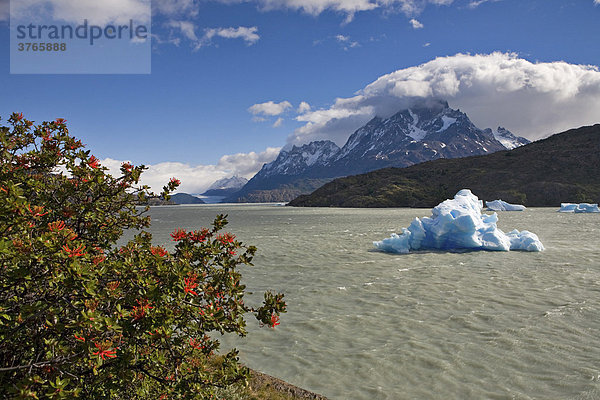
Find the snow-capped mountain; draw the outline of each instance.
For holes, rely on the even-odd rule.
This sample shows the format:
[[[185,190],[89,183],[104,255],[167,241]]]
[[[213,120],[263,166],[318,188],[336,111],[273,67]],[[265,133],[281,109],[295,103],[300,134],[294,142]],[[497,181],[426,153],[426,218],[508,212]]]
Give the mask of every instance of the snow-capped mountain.
[[[446,101],[429,101],[400,111],[388,118],[376,117],[353,133],[341,149],[331,141],[319,141],[282,150],[276,160],[266,165],[236,194],[237,198],[228,198],[229,201],[241,200],[252,201],[252,192],[261,191],[261,199],[267,198],[271,201],[288,201],[300,191],[309,191],[326,181],[338,177],[363,173],[386,167],[404,167],[440,158],[455,158],[487,154],[502,150],[511,149],[530,142],[526,139],[518,137],[503,128],[482,130],[475,126],[464,112],[450,108]],[[285,186],[285,191],[280,191],[275,195],[265,196],[265,191],[276,191]]]
[[[207,191],[202,194],[204,196],[227,196],[232,194],[240,190],[243,186],[247,184],[248,180],[246,178],[235,176],[229,178],[224,178],[216,181],[209,187]]]
[[[302,146],[293,146],[290,150],[283,149],[278,156],[273,162],[264,165],[257,175],[264,179],[276,175],[300,175],[309,169],[326,165],[331,160],[339,153],[340,149],[336,144],[330,141],[315,141]]]
[[[497,130],[493,131],[489,128],[484,131],[491,132],[496,139],[505,147],[510,150],[531,143],[528,139],[521,137],[516,136],[512,133],[506,129],[502,127],[498,127]]]
[[[331,164],[338,170],[343,171],[347,174],[356,174],[388,166],[403,167],[439,158],[454,158],[485,154],[507,149],[494,136],[491,132],[482,131],[473,124],[465,113],[450,108],[446,101],[437,101],[403,110],[386,119],[376,117],[352,135]]]
[[[245,178],[237,176],[234,176],[230,178],[224,178],[216,181],[206,190],[213,190],[234,189],[240,189],[249,181]]]

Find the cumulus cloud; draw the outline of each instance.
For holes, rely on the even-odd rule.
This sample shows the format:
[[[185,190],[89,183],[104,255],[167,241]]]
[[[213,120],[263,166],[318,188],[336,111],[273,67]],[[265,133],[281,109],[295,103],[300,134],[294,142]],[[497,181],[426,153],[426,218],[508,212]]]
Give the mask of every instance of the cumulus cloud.
[[[419,29],[424,28],[424,25],[419,21],[414,18],[412,18],[409,22],[413,28],[414,29]]]
[[[302,101],[298,107],[297,112],[299,114],[303,114],[311,110],[311,108],[310,104],[304,101]]]
[[[155,192],[159,192],[172,176],[181,180],[181,185],[177,191],[188,193],[202,193],[216,180],[237,175],[249,179],[257,173],[264,164],[273,161],[282,149],[269,147],[264,151],[259,153],[253,152],[222,156],[216,165],[193,165],[176,162],[165,162],[147,166],[148,170],[143,173],[141,184],[148,185]],[[115,176],[120,176],[120,166],[124,161],[107,158],[101,160],[101,164],[109,169],[109,173]]]
[[[298,116],[296,120],[306,123],[289,136],[288,143],[299,144],[321,139],[329,139],[343,145],[351,133],[376,115],[385,117],[424,99],[432,98],[448,100],[451,107],[458,108],[467,113],[474,123],[481,128],[504,126],[519,135],[535,140],[566,129],[600,122],[600,72],[596,66],[576,65],[564,62],[534,63],[512,54],[497,53],[478,55],[459,54],[447,57],[440,57],[421,65],[396,71],[381,77],[349,98],[338,98],[331,107],[312,111]]]
[[[283,101],[279,103],[276,103],[272,101],[270,101],[263,103],[255,104],[248,108],[249,112],[255,115],[276,116],[280,115],[287,111],[288,109],[292,108],[292,104],[288,101]]]

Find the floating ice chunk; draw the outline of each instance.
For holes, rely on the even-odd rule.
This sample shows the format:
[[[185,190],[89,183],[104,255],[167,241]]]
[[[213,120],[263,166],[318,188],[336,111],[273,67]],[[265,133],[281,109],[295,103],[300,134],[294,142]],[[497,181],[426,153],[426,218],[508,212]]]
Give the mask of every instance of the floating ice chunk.
[[[408,228],[403,228],[401,235],[393,234],[388,238],[373,243],[376,248],[382,251],[394,253],[408,253],[413,250],[439,249],[444,250],[463,249],[503,251],[515,250],[534,251],[543,251],[544,247],[536,235],[528,231],[519,232],[515,230],[507,234],[497,228],[498,217],[496,213],[489,215],[480,213],[484,204],[466,188],[457,193],[453,199],[444,201],[432,209],[432,217],[416,218]]]
[[[561,203],[561,207],[558,212],[571,213],[600,213],[600,210],[597,204],[582,203],[578,204],[570,203]]]
[[[501,200],[487,201],[486,200],[486,205],[488,210],[491,211],[523,211],[527,208],[526,207],[522,205],[511,204],[504,201],[500,199]]]

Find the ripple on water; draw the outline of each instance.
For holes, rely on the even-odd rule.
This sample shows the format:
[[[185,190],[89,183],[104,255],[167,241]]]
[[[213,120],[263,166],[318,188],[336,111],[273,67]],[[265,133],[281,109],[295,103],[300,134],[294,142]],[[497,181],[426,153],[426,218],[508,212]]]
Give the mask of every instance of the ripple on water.
[[[429,214],[427,210],[394,209],[390,210],[300,209],[258,206],[200,207],[152,208],[154,223],[151,230],[158,241],[170,242],[169,234],[175,227],[194,228],[207,225],[217,212],[229,213],[232,233],[259,248],[254,267],[243,270],[247,287],[256,294],[249,297],[258,303],[260,290],[273,289],[285,292],[289,310],[276,330],[262,329],[249,318],[249,336],[243,339],[225,338],[223,348],[234,345],[240,348],[242,360],[252,367],[336,399],[596,399],[600,398],[600,347],[596,344],[600,325],[600,233],[597,216],[557,214],[554,209],[530,209],[525,213],[500,213],[499,227],[505,231],[527,229],[539,235],[547,250],[538,254],[514,252],[419,253],[400,256],[373,252],[371,242],[409,225],[413,218]],[[579,240],[583,232],[588,234],[585,242]]]

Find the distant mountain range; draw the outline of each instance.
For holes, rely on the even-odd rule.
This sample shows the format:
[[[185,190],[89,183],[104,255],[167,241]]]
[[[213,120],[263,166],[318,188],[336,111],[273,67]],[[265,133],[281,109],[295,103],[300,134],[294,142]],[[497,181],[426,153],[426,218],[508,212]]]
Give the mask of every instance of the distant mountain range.
[[[248,180],[242,177],[234,176],[230,178],[224,178],[216,181],[201,195],[206,196],[228,196],[239,191],[243,187],[248,183]]]
[[[337,179],[325,185],[309,195],[301,196],[291,202],[291,206],[381,207],[432,207],[455,194],[459,189],[468,188],[482,200],[494,200],[499,199],[532,207],[541,206],[552,206],[559,207],[561,202],[580,202],[600,203],[600,124],[567,131],[515,149],[482,156],[453,159],[441,159],[403,168],[387,168],[360,175]]]
[[[376,117],[352,134],[342,148],[330,141],[317,141],[304,145],[282,150],[276,160],[264,166],[243,188],[230,196],[226,201],[238,202],[289,201],[301,194],[310,192],[335,178],[367,172],[388,167],[404,167],[440,158],[455,158],[494,153],[501,150],[511,149],[529,143],[527,139],[515,136],[507,130],[500,127],[496,130],[477,128],[463,111],[451,109],[446,101],[431,101],[401,111],[386,119]]]

